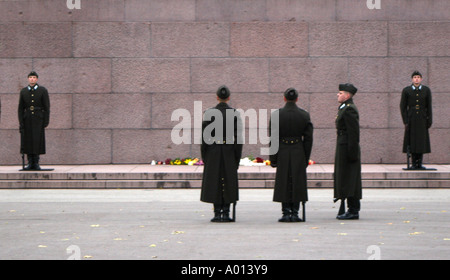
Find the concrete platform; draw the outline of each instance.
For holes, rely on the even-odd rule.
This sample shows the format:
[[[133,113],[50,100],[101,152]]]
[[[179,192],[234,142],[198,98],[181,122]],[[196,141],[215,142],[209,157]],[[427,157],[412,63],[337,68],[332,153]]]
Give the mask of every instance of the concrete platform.
[[[213,213],[211,204],[200,202],[200,189],[180,189],[94,190],[88,189],[0,190],[0,260],[46,259],[63,260],[67,259],[98,260],[128,259],[135,260],[187,260],[181,264],[172,262],[168,268],[162,263],[149,263],[152,273],[169,271],[180,276],[182,267],[199,259],[198,265],[215,265],[224,271],[223,263],[208,264],[207,260],[230,260],[226,264],[237,264],[231,260],[248,260],[258,264],[266,260],[365,260],[370,259],[393,260],[450,260],[450,189],[364,189],[359,220],[343,221],[335,219],[339,207],[332,202],[333,189],[316,189],[309,190],[309,200],[306,205],[306,223],[277,223],[281,215],[281,204],[272,202],[273,189],[245,189],[240,191],[240,200],[237,205],[237,221],[233,223],[210,223]],[[288,264],[282,272],[296,272],[301,264]],[[269,263],[269,272],[275,272],[275,264]],[[278,279],[275,275],[266,279]],[[243,277],[225,279],[249,279]]]
[[[165,189],[180,188],[185,189],[201,187],[203,166],[178,166],[130,164],[128,165],[66,165],[44,166],[42,168],[52,168],[54,171],[30,172],[19,171],[21,166],[0,166],[0,189]],[[425,165],[429,168],[433,168],[437,171],[403,171],[405,165],[391,164],[363,164],[362,169],[363,188],[450,188],[450,165]],[[239,171],[239,180],[240,188],[273,188],[275,175],[275,169],[268,166],[240,166]],[[307,168],[309,188],[333,188],[333,174],[334,164],[316,164]]]

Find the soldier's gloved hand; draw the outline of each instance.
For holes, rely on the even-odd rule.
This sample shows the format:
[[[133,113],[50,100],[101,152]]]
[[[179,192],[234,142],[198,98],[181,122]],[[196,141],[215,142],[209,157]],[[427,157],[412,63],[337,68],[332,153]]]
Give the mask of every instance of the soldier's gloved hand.
[[[277,163],[272,161],[271,164],[270,162],[271,167],[276,168],[277,167]]]

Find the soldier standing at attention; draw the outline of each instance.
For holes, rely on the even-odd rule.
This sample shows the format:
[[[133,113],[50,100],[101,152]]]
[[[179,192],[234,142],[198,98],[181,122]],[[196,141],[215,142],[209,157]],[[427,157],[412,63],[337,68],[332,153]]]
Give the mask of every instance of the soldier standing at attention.
[[[412,85],[409,86],[403,89],[400,105],[401,113],[405,129],[403,148],[403,153],[411,152],[412,158],[412,169],[426,169],[422,164],[423,154],[431,152],[430,144],[429,129],[432,124],[432,98],[430,89],[422,84],[422,76],[420,72],[416,71],[412,74]]]
[[[27,154],[28,160],[28,164],[24,170],[41,170],[39,163],[40,155],[46,153],[45,138],[45,128],[49,125],[50,107],[50,103],[47,89],[37,83],[38,79],[38,75],[36,72],[32,71],[28,76],[29,85],[20,91],[20,95],[18,109],[18,117],[20,126],[21,138],[21,154]]]
[[[230,205],[237,202],[239,198],[238,193],[238,169],[243,147],[241,139],[242,135],[242,126],[240,117],[238,112],[227,104],[230,99],[230,91],[226,86],[222,86],[217,90],[217,94],[218,105],[205,111],[202,126],[202,135],[201,154],[204,164],[204,168],[201,193],[201,201],[214,204],[214,217],[210,222],[233,222],[234,220],[230,218]]]
[[[334,172],[334,193],[335,201],[341,199],[341,207],[338,214],[337,219],[344,220],[355,219],[359,219],[360,203],[362,196],[361,167],[360,144],[360,138],[359,115],[357,108],[352,99],[358,90],[351,84],[339,84],[338,102],[341,104],[338,109],[338,114],[336,118],[337,139],[336,148]],[[348,211],[345,213],[345,199],[348,203]]]
[[[276,173],[273,201],[277,202],[281,202],[282,216],[278,221],[281,222],[302,222],[298,215],[301,201],[303,204],[308,200],[307,189],[307,178],[306,169],[308,166],[313,143],[313,126],[311,122],[309,113],[297,106],[298,97],[298,93],[294,88],[290,88],[285,91],[284,96],[285,106],[272,114],[270,125],[270,130],[275,137],[279,137],[279,148],[277,153],[270,155],[271,166],[277,168]],[[278,117],[278,122],[274,121]]]

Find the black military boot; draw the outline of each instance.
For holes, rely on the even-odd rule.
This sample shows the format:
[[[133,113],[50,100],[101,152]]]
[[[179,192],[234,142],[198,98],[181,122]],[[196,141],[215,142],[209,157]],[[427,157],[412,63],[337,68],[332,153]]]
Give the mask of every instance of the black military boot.
[[[277,221],[279,222],[291,222],[291,216],[292,212],[290,203],[282,203],[282,212],[283,216]]]
[[[303,220],[298,216],[300,207],[300,202],[294,202],[296,203],[291,203],[292,214],[291,215],[291,222],[303,222]]]
[[[412,169],[415,170],[421,169],[420,168],[421,165],[420,154],[417,154],[416,153],[412,154]]]
[[[33,168],[31,169],[36,170],[41,170],[41,168],[39,164],[40,158],[40,156],[38,155],[34,155]]]
[[[427,169],[423,166],[422,165],[423,158],[423,154],[417,154],[417,169],[422,170],[424,170]]]
[[[214,204],[214,216],[211,220],[211,222],[221,222],[222,212],[222,205],[218,204]]]
[[[28,165],[24,167],[24,170],[33,170],[34,164],[34,155],[28,154],[27,155],[28,161]]]
[[[345,213],[337,216],[337,219],[342,220],[358,220],[359,218],[359,213],[357,212],[350,211],[350,210]]]
[[[232,220],[229,215],[230,211],[230,204],[224,204],[223,208],[222,217],[222,222],[233,222],[233,218]]]

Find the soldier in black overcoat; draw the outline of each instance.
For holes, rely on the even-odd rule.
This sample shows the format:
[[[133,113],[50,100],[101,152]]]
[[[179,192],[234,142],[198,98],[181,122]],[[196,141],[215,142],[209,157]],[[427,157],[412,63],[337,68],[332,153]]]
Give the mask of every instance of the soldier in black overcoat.
[[[359,219],[360,202],[362,198],[361,163],[360,146],[360,137],[359,114],[358,110],[353,101],[353,97],[358,90],[351,84],[339,84],[338,101],[340,104],[335,122],[337,131],[337,136],[334,171],[334,197],[337,202],[340,198],[342,207],[336,219]],[[346,199],[348,203],[348,211],[344,213],[345,209],[344,202]]]
[[[270,156],[271,166],[277,168],[276,173],[273,201],[277,202],[281,202],[282,216],[278,222],[302,222],[298,215],[300,206],[300,202],[304,202],[308,201],[306,168],[308,167],[313,143],[313,126],[308,112],[298,107],[296,103],[298,100],[298,92],[294,88],[290,88],[285,91],[284,96],[285,106],[282,108],[272,113],[270,125],[271,137],[271,143],[275,142],[272,137],[278,137],[278,141],[279,147],[278,151]]]
[[[422,166],[423,154],[431,152],[430,143],[429,129],[432,125],[432,101],[431,90],[426,86],[421,84],[422,82],[422,76],[420,72],[416,71],[412,75],[412,85],[404,88],[402,92],[400,107],[403,122],[405,126],[405,130],[403,146],[403,153],[411,152],[412,158],[412,169],[426,169]]]
[[[230,222],[234,220],[230,218],[230,205],[239,201],[238,178],[238,170],[243,148],[242,137],[242,125],[240,116],[238,111],[228,105],[230,98],[230,90],[225,86],[220,86],[216,94],[219,102],[216,106],[205,111],[202,126],[202,133],[201,156],[204,163],[204,168],[201,192],[201,201],[214,204],[214,217],[210,222]]]
[[[28,76],[29,85],[20,91],[18,110],[18,114],[21,136],[21,154],[27,154],[28,160],[28,164],[25,168],[25,170],[41,170],[39,163],[40,155],[45,154],[46,152],[45,137],[45,128],[49,125],[50,109],[50,102],[47,89],[37,83],[38,79],[38,74],[33,71]]]

